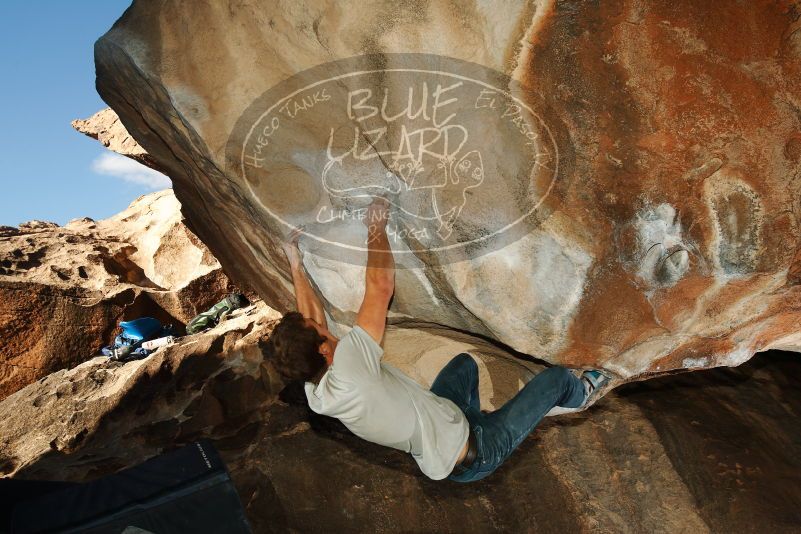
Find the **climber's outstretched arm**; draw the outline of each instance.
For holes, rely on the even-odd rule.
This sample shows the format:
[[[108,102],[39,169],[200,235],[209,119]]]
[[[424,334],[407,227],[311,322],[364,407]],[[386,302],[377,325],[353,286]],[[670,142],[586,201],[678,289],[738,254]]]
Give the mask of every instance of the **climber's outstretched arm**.
[[[327,328],[327,324],[323,306],[311,284],[304,269],[302,259],[302,254],[298,246],[298,241],[302,233],[302,229],[295,229],[291,234],[283,246],[284,251],[289,262],[292,276],[298,312],[306,318],[313,320],[323,327]]]
[[[394,259],[386,232],[386,226],[389,213],[387,202],[383,199],[375,199],[368,209],[364,223],[367,227],[367,242],[368,254],[365,278],[365,295],[357,316],[356,324],[364,329],[377,343],[381,343],[385,329],[387,312],[390,301],[394,292]]]

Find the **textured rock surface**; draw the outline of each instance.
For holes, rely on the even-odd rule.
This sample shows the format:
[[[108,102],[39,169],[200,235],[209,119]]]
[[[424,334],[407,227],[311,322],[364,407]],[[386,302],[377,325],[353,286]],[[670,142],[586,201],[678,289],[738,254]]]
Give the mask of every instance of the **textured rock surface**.
[[[501,469],[485,481],[471,485],[424,480],[409,455],[361,441],[333,420],[309,413],[300,390],[283,389],[259,346],[279,316],[261,303],[241,311],[217,328],[156,352],[146,360],[119,365],[96,359],[51,375],[0,402],[0,470],[20,478],[84,480],[100,476],[202,436],[210,437],[224,456],[256,532],[317,531],[358,532],[486,532],[491,530],[553,532],[794,532],[799,526],[801,435],[793,421],[801,407],[798,385],[801,365],[796,357],[772,352],[736,369],[687,374],[625,386],[608,395],[590,411],[547,420]],[[430,380],[428,370],[455,351],[470,349],[480,361],[481,381],[494,387],[482,389],[482,407],[504,402],[536,364],[513,365],[483,341],[462,336],[454,341],[446,330],[389,329],[387,358],[426,385]]]
[[[235,435],[250,423],[261,420],[260,409],[275,399],[274,380],[260,370],[263,359],[257,340],[279,315],[267,307],[254,305],[211,331],[183,338],[177,343],[159,350],[145,359],[126,363],[112,362],[104,357],[93,358],[73,368],[55,372],[8,397],[2,403],[6,408],[1,435],[4,475],[14,475],[31,468],[30,464],[50,463],[49,469],[64,469],[63,476],[73,478],[89,477],[104,465],[106,469],[117,469],[156,447],[162,447],[176,439],[191,439],[202,431],[218,437]],[[90,442],[116,451],[114,461],[71,471],[63,456],[76,452]]]
[[[572,366],[602,366],[626,380],[677,369],[741,364],[758,351],[777,346],[798,351],[801,308],[798,268],[801,162],[801,36],[798,7],[786,2],[620,2],[613,5],[546,1],[489,5],[477,2],[275,2],[248,0],[196,4],[137,1],[96,45],[97,88],[131,133],[168,175],[194,229],[235,279],[249,282],[269,304],[282,311],[290,306],[290,285],[278,242],[289,229],[270,214],[279,209],[294,224],[306,222],[320,204],[344,205],[321,185],[318,162],[325,149],[326,120],[343,109],[326,108],[313,98],[299,108],[318,106],[306,123],[296,122],[285,153],[273,154],[260,181],[249,181],[225,155],[238,140],[238,123],[271,88],[299,72],[338,59],[366,53],[375,65],[395,65],[395,53],[420,52],[475,62],[514,79],[514,97],[534,111],[550,133],[537,138],[559,160],[536,216],[526,219],[515,240],[482,250],[463,262],[444,261],[439,253],[403,255],[391,321],[429,321],[494,338],[521,352]],[[456,237],[477,238],[527,199],[528,178],[507,175],[501,165],[520,157],[515,147],[498,141],[499,130],[493,124],[471,133],[483,149],[488,190],[498,199],[494,209],[463,204],[463,217],[446,229]],[[360,300],[359,266],[332,260],[332,254],[319,253],[319,238],[301,241],[309,253],[306,264],[326,298],[327,309],[339,325],[349,325]],[[377,158],[332,177],[341,192],[383,169]],[[414,80],[386,77],[391,102],[403,99]],[[330,231],[337,236],[361,236],[361,222],[343,219]],[[392,242],[398,252],[411,250],[415,240],[407,235]],[[389,125],[373,118],[375,128]],[[530,187],[541,187],[537,174]]]
[[[178,328],[219,299],[233,287],[210,252],[183,223],[179,203],[170,190],[142,196],[119,214],[106,220],[77,219],[62,227],[50,223],[35,221],[0,230],[0,310],[0,398],[56,370],[72,366],[94,355],[112,339],[119,321],[150,314]]]

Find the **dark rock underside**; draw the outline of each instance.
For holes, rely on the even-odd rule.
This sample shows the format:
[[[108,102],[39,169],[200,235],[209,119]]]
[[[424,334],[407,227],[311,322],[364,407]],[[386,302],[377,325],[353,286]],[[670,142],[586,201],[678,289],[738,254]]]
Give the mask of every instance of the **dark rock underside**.
[[[490,530],[552,532],[702,532],[798,532],[801,528],[801,428],[796,424],[801,408],[801,361],[791,353],[769,352],[742,366],[668,377],[621,387],[587,413],[546,420],[511,459],[487,480],[471,485],[430,481],[419,476],[412,459],[342,433],[326,421],[312,422],[318,432],[301,424],[281,435],[260,439],[246,460],[238,459],[232,467],[258,531],[323,531],[486,532]],[[267,488],[255,492],[254,466],[268,475]],[[276,406],[276,418],[294,419],[290,412],[304,409]]]
[[[266,410],[265,423],[248,424],[231,437],[214,440],[230,468],[256,532],[482,532],[493,530],[525,532],[796,532],[801,530],[801,427],[796,424],[801,408],[801,361],[791,353],[768,352],[742,366],[671,376],[619,387],[588,412],[547,419],[500,470],[483,482],[467,485],[424,479],[408,455],[367,443],[351,435],[331,419],[314,416],[288,392]],[[22,478],[105,471],[88,467],[106,465],[114,453],[89,444],[80,454],[44,458],[17,474]],[[163,446],[174,432],[153,427],[148,439],[154,446]]]

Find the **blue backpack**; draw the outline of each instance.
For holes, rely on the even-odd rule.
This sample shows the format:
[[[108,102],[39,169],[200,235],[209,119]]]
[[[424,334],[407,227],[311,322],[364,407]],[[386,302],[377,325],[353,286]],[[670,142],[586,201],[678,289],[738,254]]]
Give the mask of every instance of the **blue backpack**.
[[[102,348],[101,353],[113,360],[126,361],[143,358],[152,352],[141,347],[142,342],[173,334],[171,325],[164,327],[157,319],[150,317],[143,317],[136,320],[120,322],[122,333],[116,336],[113,344]]]

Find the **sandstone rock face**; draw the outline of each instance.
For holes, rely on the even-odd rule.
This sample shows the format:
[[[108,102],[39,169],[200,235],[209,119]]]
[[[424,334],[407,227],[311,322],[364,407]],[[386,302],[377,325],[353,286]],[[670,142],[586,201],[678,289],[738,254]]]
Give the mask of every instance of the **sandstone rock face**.
[[[327,310],[340,333],[351,323],[360,301],[365,229],[358,216],[371,195],[382,194],[392,202],[391,228],[399,269],[390,322],[422,321],[483,335],[552,363],[606,368],[623,381],[675,370],[740,364],[762,349],[800,349],[801,293],[798,282],[799,218],[801,214],[801,33],[797,5],[769,2],[624,1],[614,5],[544,1],[489,6],[475,1],[373,3],[320,1],[303,4],[254,0],[197,4],[136,1],[96,46],[97,88],[125,126],[169,178],[193,228],[235,279],[251,284],[268,304],[282,311],[291,306],[289,276],[278,242],[294,226],[305,226],[306,266],[326,299]]]
[[[72,366],[98,353],[99,349],[112,340],[119,321],[149,315],[180,328],[194,316],[221,298],[233,287],[210,252],[183,223],[179,203],[170,190],[142,196],[119,214],[106,220],[76,219],[63,227],[50,223],[35,221],[0,230],[0,336],[0,398],[56,370]]]
[[[71,369],[58,371],[0,401],[0,471],[24,479],[86,480],[107,474],[203,436],[212,439],[226,461],[255,532],[317,531],[446,532],[528,531],[547,532],[704,532],[749,531],[793,532],[799,523],[799,431],[797,425],[782,424],[801,408],[793,392],[801,364],[794,356],[772,353],[736,369],[687,374],[624,386],[586,412],[547,420],[494,475],[476,485],[425,480],[408,454],[364,442],[335,421],[309,412],[302,391],[286,388],[263,355],[263,345],[280,314],[260,303],[239,311],[215,329],[183,339],[143,360],[122,364],[96,358]],[[429,370],[454,351],[469,350],[477,357],[482,375],[482,407],[504,403],[539,365],[510,362],[484,341],[437,328],[413,329],[390,327],[386,338],[388,360],[425,384],[430,383]]]
[[[107,108],[99,111],[87,119],[80,119],[72,121],[72,127],[79,132],[97,140],[110,150],[135,160],[159,171],[157,164],[127,131],[113,110]]]

